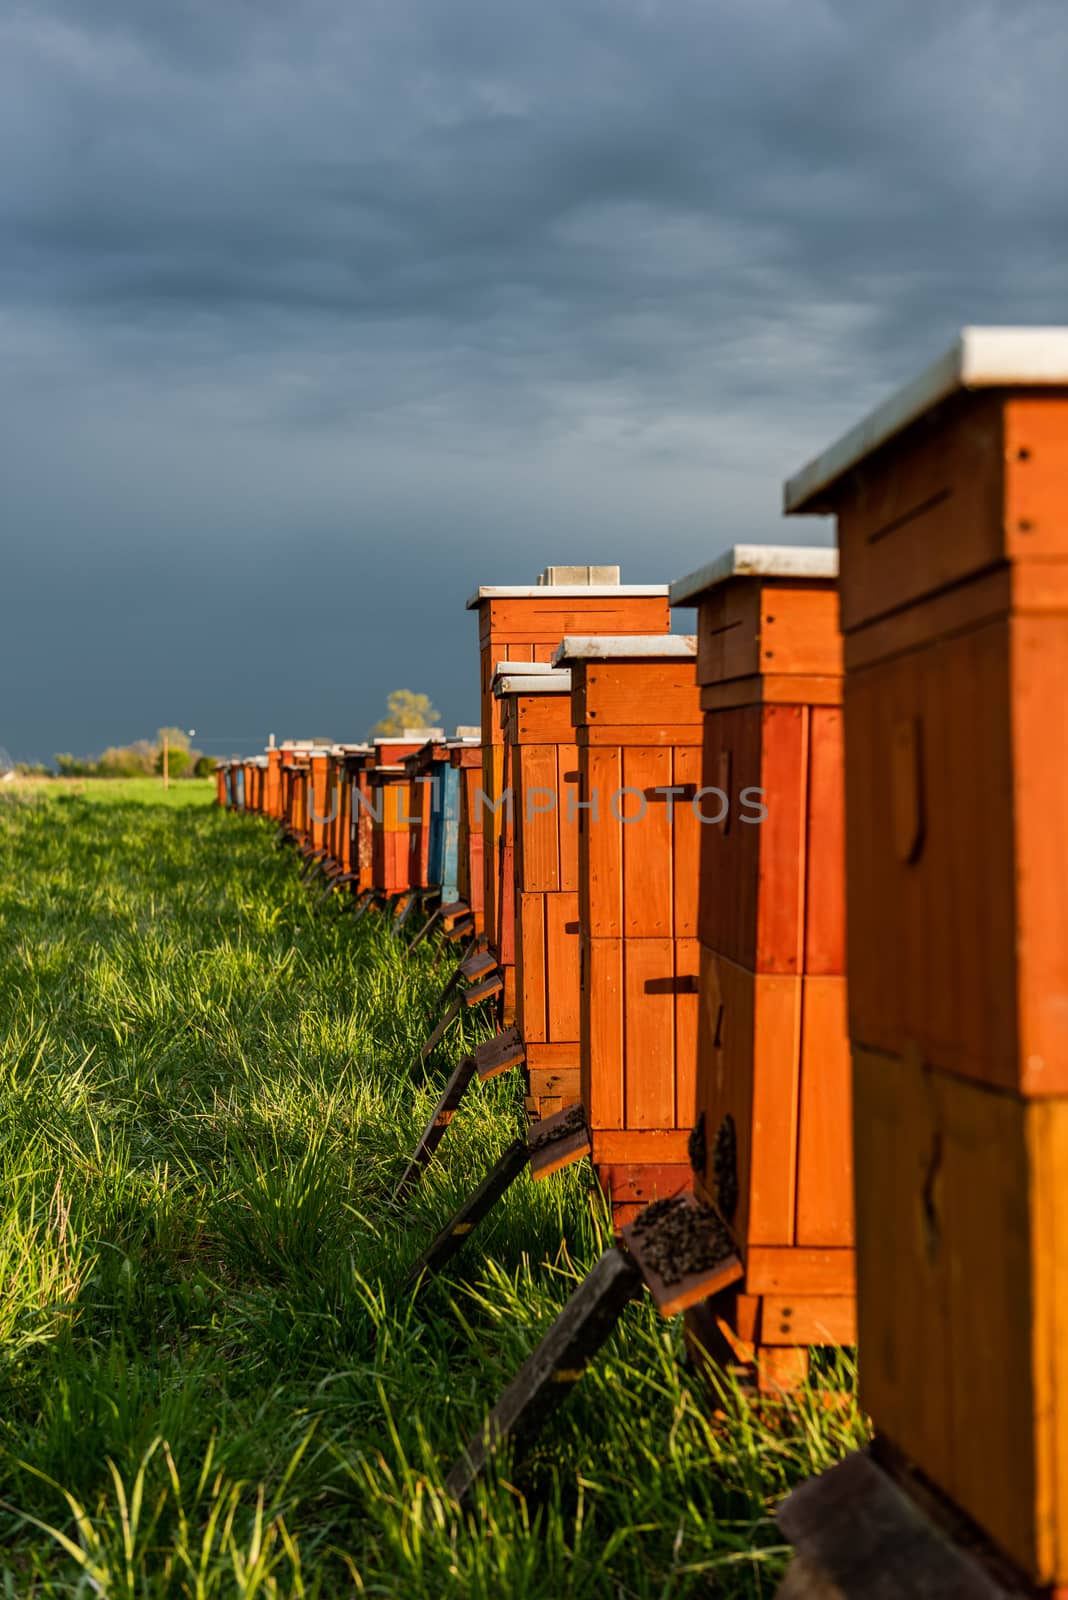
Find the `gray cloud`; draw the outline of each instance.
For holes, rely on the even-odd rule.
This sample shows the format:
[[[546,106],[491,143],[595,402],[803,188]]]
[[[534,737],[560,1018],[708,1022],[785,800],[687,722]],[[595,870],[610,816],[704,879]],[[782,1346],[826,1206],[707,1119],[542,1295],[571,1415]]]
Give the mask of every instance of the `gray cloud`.
[[[6,447],[1,675],[8,686],[0,740],[28,755],[125,739],[180,713],[162,708],[194,683],[218,722],[290,733],[305,714],[342,735],[362,731],[396,682],[433,687],[449,718],[474,715],[473,629],[462,599],[479,580],[524,581],[548,559],[621,559],[630,578],[675,577],[738,537],[826,541],[826,524],[779,522],[780,480],[970,321],[1064,321],[1067,228],[1062,176],[1068,27],[1060,0],[723,0],[575,0],[532,8],[470,0],[142,3],[138,0],[34,0],[0,18],[0,422]],[[338,657],[319,689],[296,690],[261,641],[283,614],[295,659]],[[209,666],[223,614],[241,666]],[[26,674],[27,651],[48,632],[51,674]],[[399,626],[396,594],[419,626]]]

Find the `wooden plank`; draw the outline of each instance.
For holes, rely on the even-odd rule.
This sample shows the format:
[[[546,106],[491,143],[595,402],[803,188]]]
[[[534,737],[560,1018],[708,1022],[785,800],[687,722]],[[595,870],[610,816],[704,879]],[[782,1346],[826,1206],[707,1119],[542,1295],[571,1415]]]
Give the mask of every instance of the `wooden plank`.
[[[653,792],[671,786],[673,778],[672,750],[660,748],[630,748],[623,750],[622,783],[631,792],[620,798],[616,809],[625,820],[621,827],[623,874],[623,937],[628,938],[666,938],[674,926],[673,887],[673,833],[666,802]],[[611,796],[602,796],[602,805],[611,801]]]
[[[487,950],[475,950],[458,964],[458,970],[461,977],[469,982],[473,982],[488,975],[496,969],[496,962],[492,953]]]
[[[696,939],[698,932],[698,917],[701,833],[705,831],[689,801],[676,795],[672,809],[672,845],[673,853],[672,876],[673,929],[676,939]],[[703,764],[701,743],[674,748],[671,782],[674,787],[681,787],[694,794],[701,785]]]
[[[853,1188],[852,1079],[846,1020],[846,981],[844,977],[807,977],[802,980],[802,1027],[798,1135],[795,1243],[805,1246],[850,1246],[854,1243]]]
[[[409,1271],[404,1284],[404,1292],[413,1292],[429,1277],[439,1273],[463,1248],[470,1235],[516,1179],[527,1164],[527,1147],[525,1139],[517,1139],[511,1143],[478,1186],[456,1211],[436,1238]]]
[[[593,938],[619,937],[622,933],[622,826],[610,809],[610,799],[622,785],[622,759],[618,748],[584,751],[580,756],[582,805],[596,808],[580,812],[580,919]]]
[[[783,1247],[750,1246],[745,1255],[745,1290],[751,1294],[767,1294],[854,1295],[856,1286],[856,1272],[854,1251],[846,1249],[825,1250]]]
[[[463,1004],[470,1009],[501,993],[504,986],[502,975],[499,971],[495,971],[492,975],[464,991],[461,997]]]
[[[697,1095],[697,1070],[700,970],[700,946],[697,938],[676,937],[674,944],[675,986],[674,998],[675,1050],[674,1105],[670,1126],[688,1130],[694,1124]]]
[[[445,1012],[420,1051],[420,1061],[425,1062],[441,1039],[448,1028],[460,1014],[460,1001],[455,1001]]]
[[[466,1055],[457,1063],[436,1105],[394,1193],[394,1199],[398,1200],[415,1184],[440,1143],[452,1119],[475,1072],[474,1056]]]
[[[673,1316],[694,1304],[720,1292],[742,1278],[743,1268],[733,1241],[713,1211],[689,1194],[652,1202],[622,1231],[623,1242],[636,1262],[662,1316]]]
[[[634,746],[643,748],[656,747],[675,748],[693,741],[696,726],[692,723],[663,723],[657,722],[620,725],[585,725],[576,729],[576,741],[580,750],[610,747],[623,748]],[[605,805],[613,790],[606,791]]]
[[[591,938],[583,940],[583,1007],[581,1039],[582,1097],[596,1127],[622,1128],[624,1124],[623,1019],[623,980],[622,943],[620,939]]]
[[[642,1207],[660,1198],[670,1198],[690,1190],[692,1183],[692,1172],[688,1164],[646,1163],[639,1165],[598,1165],[597,1172],[599,1182],[614,1205],[632,1204]]]
[[[572,1105],[581,1098],[580,1072],[577,1067],[565,1068],[559,1067],[535,1068],[528,1065],[527,1079],[531,1095],[538,1101],[542,1116],[559,1107],[550,1107],[546,1102],[550,1099],[557,1098],[563,1107]]]
[[[544,1041],[548,1035],[545,909],[546,896],[539,893],[519,893],[519,938],[517,952],[517,993],[519,1001],[519,1021],[525,1039],[531,1042]]]
[[[764,975],[749,978],[753,997],[742,1005],[746,1026],[752,1016],[750,1044],[752,1081],[751,1098],[752,1131],[750,1151],[747,1244],[788,1244],[794,1239],[800,1090],[801,980],[795,977]],[[731,1049],[732,1015],[725,1007],[722,1027],[727,1049]]]
[[[579,663],[574,679],[576,722],[595,723],[599,726],[695,725],[701,717],[695,658],[675,658],[666,661],[640,660],[623,661],[610,659]]]
[[[478,1046],[472,1054],[480,1081],[487,1081],[523,1061],[525,1055],[524,1044],[517,1027],[512,1026]]]
[[[813,708],[809,717],[808,791],[806,799],[807,865],[803,971],[813,975],[842,975],[845,970],[845,870],[843,718],[839,708]]]
[[[760,1332],[760,1343],[767,1345],[824,1345],[851,1346],[856,1344],[856,1301],[852,1295],[787,1295],[769,1294],[762,1297]]]
[[[606,1129],[596,1126],[589,1111],[593,1131],[594,1157],[598,1164],[643,1165],[675,1165],[688,1163],[688,1130],[642,1129]]]
[[[755,960],[756,972],[797,973],[802,970],[806,863],[806,815],[809,708],[774,705],[763,712],[761,784],[768,796],[767,821],[751,830],[759,835],[760,893]]]
[[[561,892],[544,896],[547,972],[547,1037],[554,1042],[578,1042],[580,1035],[580,976],[578,896],[575,892]]]
[[[578,1049],[574,1040],[561,1042],[543,1042],[527,1043],[527,1061],[530,1066],[550,1070],[574,1069],[577,1061]]]
[[[813,706],[836,706],[841,704],[843,679],[839,677],[782,677],[769,673],[705,686],[701,692],[701,705],[704,712],[719,711],[753,705],[802,703]]]
[[[838,512],[841,624],[844,633],[996,564],[1003,554],[1000,478],[1003,458],[1000,397],[989,392],[975,396],[943,425],[920,432],[911,428],[863,464],[864,493],[844,499]]]
[[[554,891],[560,887],[559,833],[556,747],[551,745],[522,745],[515,752],[517,834],[520,839],[520,883],[524,891]]]
[[[842,672],[837,593],[833,581],[762,579],[756,576],[736,579],[709,593],[699,606],[697,676],[702,686],[756,678],[840,678]]]
[[[509,1441],[514,1458],[520,1458],[533,1442],[548,1416],[565,1400],[573,1384],[582,1378],[587,1365],[610,1335],[630,1299],[639,1291],[642,1279],[632,1260],[614,1247],[606,1252],[569,1300],[543,1339],[513,1380],[446,1479],[446,1490],[455,1501],[463,1502],[503,1441]]]
[[[873,1461],[867,1451],[851,1454],[841,1462],[790,1492],[775,1514],[776,1525],[806,1562],[846,1600],[892,1600],[907,1595],[923,1600],[1007,1600],[1011,1591],[990,1577],[982,1565],[958,1545],[947,1539]]]
[[[628,1129],[670,1128],[675,1118],[675,1050],[674,941],[669,938],[629,938],[623,941],[625,1046],[624,1063],[624,1120]],[[595,1124],[600,1123],[597,1111],[590,1107]]]
[[[556,746],[558,804],[557,811],[560,870],[559,888],[563,891],[577,891],[579,882],[579,813],[575,807],[579,797],[579,758],[577,745],[569,741]]]
[[[528,1134],[528,1147],[531,1176],[536,1180],[543,1179],[588,1155],[590,1151],[590,1137],[584,1110],[580,1103],[575,1103],[541,1120]]]

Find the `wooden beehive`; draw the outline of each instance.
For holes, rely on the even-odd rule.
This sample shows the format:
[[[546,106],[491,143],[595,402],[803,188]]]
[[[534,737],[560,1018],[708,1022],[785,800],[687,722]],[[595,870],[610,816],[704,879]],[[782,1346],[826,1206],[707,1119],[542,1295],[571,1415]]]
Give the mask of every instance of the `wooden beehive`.
[[[249,800],[249,808],[258,814],[263,814],[265,781],[267,766],[267,760],[265,756],[256,756],[250,764],[251,790]]]
[[[503,714],[504,788],[512,791],[511,819],[517,1024],[524,1044],[528,1110],[537,1117],[548,1116],[579,1100],[579,1039],[580,1035],[577,782],[578,754],[571,720],[570,673],[565,669],[533,671],[533,663],[499,663],[492,685]],[[501,861],[506,868],[509,830],[506,820]],[[500,899],[505,904],[505,885],[500,886]]]
[[[431,816],[428,873],[431,881],[440,886],[442,905],[451,905],[462,899],[470,906],[470,897],[461,890],[461,878],[466,889],[470,887],[470,841],[464,834],[464,799],[465,773],[472,770],[477,777],[481,771],[481,747],[479,734],[465,734],[458,728],[455,736],[445,742],[442,762],[437,770],[438,783],[434,791]]]
[[[327,749],[315,746],[309,757],[308,802],[308,830],[309,842],[314,850],[325,850],[327,821],[330,808],[328,793],[329,789],[329,757]]]
[[[404,759],[409,782],[408,804],[409,880],[411,887],[424,891],[439,887],[441,881],[431,876],[431,840],[435,802],[441,786],[441,767],[447,764],[444,737],[426,742],[421,748]]]
[[[1068,651],[1068,329],[968,329],[945,357],[786,485],[787,511],[837,515],[844,659],[849,1028],[853,1050],[861,1397],[880,1431],[1037,1582],[1068,1582],[1068,1204],[1068,718],[1063,707]]]
[[[490,803],[480,807],[483,833],[484,924],[505,974],[504,1016],[509,1020],[514,1013],[515,993],[514,956],[511,946],[512,908],[498,905],[498,883],[510,884],[510,874],[501,871],[500,852],[504,821],[502,809],[492,810],[501,797],[504,751],[503,732],[492,692],[493,668],[501,660],[548,662],[564,634],[640,634],[665,632],[669,627],[666,586],[621,586],[616,567],[546,567],[535,587],[481,587],[466,604],[478,614],[481,662],[482,790]]]
[[[444,737],[441,729],[405,729],[402,735],[379,737],[374,740],[375,760],[368,773],[371,792],[371,860],[372,886],[376,892],[386,897],[407,891],[411,886],[409,866],[409,793],[408,774],[403,763],[430,739],[439,740]]]
[[[713,1201],[736,1237],[747,1273],[718,1309],[749,1348],[762,1381],[777,1385],[803,1376],[811,1344],[851,1343],[855,1339],[854,1254],[849,1057],[845,1017],[844,874],[841,667],[835,550],[743,545],[672,586],[672,605],[698,608],[698,677],[704,714],[699,922],[701,991],[696,1110],[692,1153],[698,1197]]]
[[[457,898],[470,908],[476,932],[481,934],[485,928],[484,905],[484,857],[482,808],[478,801],[482,780],[482,749],[481,734],[474,744],[468,739],[458,740],[449,747],[450,763],[457,773],[458,789],[458,827],[456,881]]]
[[[228,803],[228,767],[224,763],[218,762],[215,770],[216,800],[217,804],[225,807]]]
[[[701,718],[694,640],[664,633],[659,637],[565,638],[555,658],[572,669],[571,715],[577,744],[580,791],[578,874],[581,939],[581,1095],[590,1132],[593,1160],[618,1227],[626,1223],[649,1201],[683,1192],[692,1182],[686,1147],[693,1117],[697,1013],[697,860],[699,823],[692,806],[700,774]]]
[[[330,748],[328,759],[328,819],[325,846],[329,860],[337,873],[348,875],[354,871],[354,828],[353,805],[354,771],[356,762],[371,754],[371,747],[365,744],[338,744]]]
[[[306,751],[293,751],[290,756],[289,767],[287,827],[292,837],[300,844],[306,843],[308,823],[309,758]]]
[[[262,809],[265,815],[274,819],[279,819],[281,815],[281,764],[282,754],[280,749],[273,747],[266,752],[267,765],[264,778]]]

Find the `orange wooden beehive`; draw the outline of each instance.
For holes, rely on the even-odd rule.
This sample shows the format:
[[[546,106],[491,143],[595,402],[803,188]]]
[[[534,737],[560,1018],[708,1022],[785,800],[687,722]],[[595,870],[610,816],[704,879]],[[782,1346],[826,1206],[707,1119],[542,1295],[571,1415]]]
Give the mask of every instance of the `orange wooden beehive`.
[[[579,961],[577,753],[571,720],[569,671],[531,663],[499,663],[492,687],[503,713],[504,787],[512,793],[516,991],[516,1019],[524,1045],[528,1111],[541,1118],[579,1100]]]
[[[1068,329],[968,329],[946,356],[786,485],[786,510],[837,514],[845,677],[849,1026],[853,1049],[861,1398],[885,1436],[1036,1582],[1068,1584],[1068,863],[1068,453]]]
[[[501,798],[504,751],[503,731],[491,688],[495,664],[503,660],[548,662],[564,634],[619,633],[662,633],[668,629],[667,586],[624,586],[618,582],[619,567],[551,567],[544,569],[535,587],[482,587],[466,603],[479,614],[483,764],[481,788],[490,803],[482,807],[485,926],[505,974],[504,1017],[514,1015],[515,991],[512,908],[498,905],[498,883],[510,886],[513,874],[507,856],[504,810],[492,808]]]
[[[481,933],[484,928],[484,880],[481,807],[476,802],[477,792],[481,785],[482,755],[480,730],[457,727],[455,739],[447,741],[446,748],[450,764],[458,770],[458,818],[455,886],[458,899],[468,906],[474,921],[474,932]]]
[[[218,762],[215,769],[216,801],[218,805],[225,807],[228,802],[227,781],[228,775],[226,763]]]
[[[672,586],[672,605],[698,608],[698,669],[704,718],[700,860],[701,1014],[693,1156],[698,1197],[712,1201],[733,1230],[747,1272],[716,1308],[750,1348],[761,1380],[776,1384],[803,1376],[811,1344],[852,1343],[855,1337],[852,1171],[848,1042],[845,1022],[841,661],[835,550],[743,545]]]
[[[410,889],[409,862],[408,774],[403,764],[405,758],[415,753],[430,739],[440,740],[444,737],[442,729],[405,729],[403,734],[375,738],[375,763],[369,770],[371,814],[371,856],[372,888],[387,898]]]
[[[264,777],[262,808],[265,815],[274,819],[279,819],[281,815],[281,750],[273,746],[266,753],[267,764]]]
[[[310,746],[294,742],[283,745],[282,765],[281,769],[285,828],[289,835],[298,843],[305,842],[308,823],[308,786]]]
[[[337,873],[350,874],[354,869],[353,769],[355,761],[370,754],[372,748],[365,744],[336,744],[328,752],[327,777],[327,816],[325,842],[328,858]]]
[[[692,806],[700,774],[701,714],[693,639],[665,634],[659,637],[565,638],[556,658],[572,672],[571,710],[580,774],[579,915],[581,930],[581,1095],[591,1136],[591,1155],[619,1227],[650,1201],[683,1192],[692,1182],[686,1147],[693,1117],[697,1011],[697,861],[699,822]]]
[[[408,874],[411,887],[425,892],[432,887],[429,877],[429,859],[432,805],[439,766],[448,759],[443,736],[428,742],[403,760],[409,783],[408,803],[409,828],[408,835],[409,853]]]

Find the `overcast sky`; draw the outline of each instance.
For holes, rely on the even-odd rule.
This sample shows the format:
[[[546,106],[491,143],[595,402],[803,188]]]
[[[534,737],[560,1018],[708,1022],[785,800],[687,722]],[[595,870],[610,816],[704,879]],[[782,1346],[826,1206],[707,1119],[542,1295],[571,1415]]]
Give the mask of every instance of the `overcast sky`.
[[[362,737],[392,687],[429,690],[448,722],[477,720],[477,628],[463,601],[479,583],[526,583],[548,562],[619,561],[625,581],[670,581],[739,539],[829,543],[828,521],[780,519],[781,481],[972,322],[1068,322],[1068,9],[1062,0],[170,0],[0,0],[0,492],[0,743],[21,759],[95,751],[180,723],[213,753],[261,748],[267,734]]]

